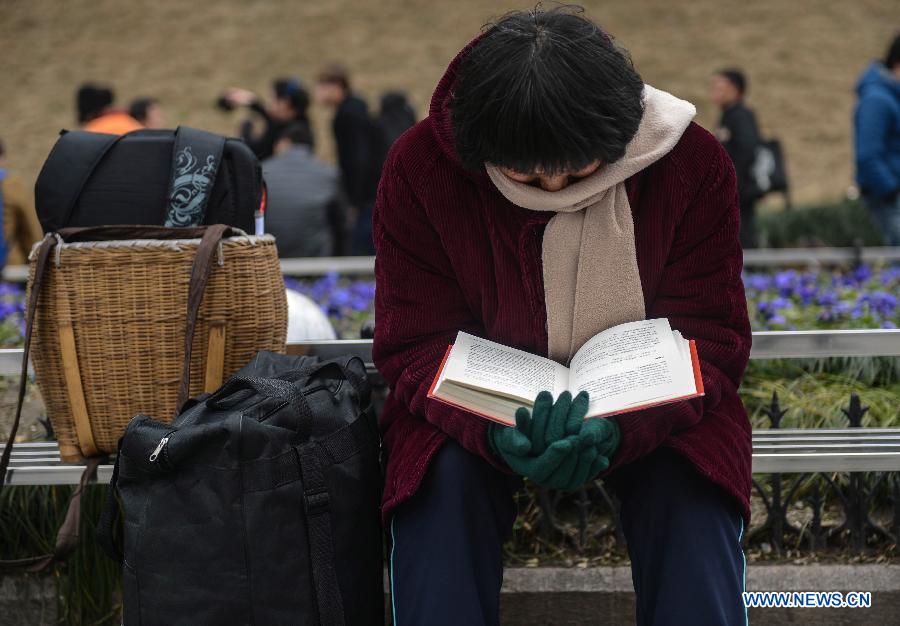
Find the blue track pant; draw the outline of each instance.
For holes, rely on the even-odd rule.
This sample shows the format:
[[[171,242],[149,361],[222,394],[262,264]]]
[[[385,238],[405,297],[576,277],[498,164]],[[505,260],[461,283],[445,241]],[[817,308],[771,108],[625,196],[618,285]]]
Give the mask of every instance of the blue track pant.
[[[740,543],[744,525],[736,504],[726,493],[699,474],[688,462],[664,448],[617,471],[611,484],[622,503],[621,520],[631,556],[638,625],[746,625],[746,615],[741,594],[744,588],[745,562]],[[396,626],[493,625],[499,624],[499,594],[502,581],[501,546],[508,537],[516,515],[513,495],[522,481],[503,474],[451,441],[435,457],[416,495],[396,509],[390,528],[392,543],[390,559],[393,612]]]

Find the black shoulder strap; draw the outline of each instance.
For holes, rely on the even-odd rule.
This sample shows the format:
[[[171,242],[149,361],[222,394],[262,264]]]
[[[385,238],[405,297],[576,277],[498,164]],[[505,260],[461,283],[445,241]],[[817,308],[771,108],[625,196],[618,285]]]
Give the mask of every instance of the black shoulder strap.
[[[35,201],[40,221],[45,232],[56,231],[68,225],[75,205],[87,181],[103,158],[122,136],[110,134],[84,131],[62,131],[60,136],[42,168],[35,185]]]
[[[297,448],[302,476],[304,492],[304,506],[307,524],[308,542],[320,626],[344,626],[345,620],[342,598],[334,565],[334,553],[330,507],[330,495],[325,480],[322,466],[315,443],[308,443]]]
[[[170,227],[196,226],[202,224],[207,206],[221,161],[226,140],[223,136],[187,127],[179,127],[175,133],[175,137],[166,213],[165,226]]]
[[[46,235],[40,244],[31,283],[25,316],[26,326],[16,411],[10,431],[0,459],[0,489],[1,491],[6,480],[6,474],[11,458],[11,454],[20,422],[22,409],[24,401],[28,376],[28,363],[33,332],[35,313],[44,278],[45,270],[51,253],[58,241],[54,235]]]

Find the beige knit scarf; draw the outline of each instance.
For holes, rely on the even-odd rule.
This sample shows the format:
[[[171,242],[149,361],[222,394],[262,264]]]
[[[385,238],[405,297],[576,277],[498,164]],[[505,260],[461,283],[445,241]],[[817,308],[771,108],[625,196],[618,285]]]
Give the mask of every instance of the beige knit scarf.
[[[501,173],[494,165],[486,164],[487,172],[497,189],[514,204],[530,210],[557,212],[546,227],[542,245],[543,274],[547,313],[548,351],[550,358],[566,364],[580,347],[594,335],[617,324],[644,319],[645,310],[635,248],[633,219],[624,181],[661,158],[673,149],[695,115],[696,109],[692,104],[645,84],[643,97],[644,113],[638,130],[621,159],[558,191],[552,192],[514,181]]]

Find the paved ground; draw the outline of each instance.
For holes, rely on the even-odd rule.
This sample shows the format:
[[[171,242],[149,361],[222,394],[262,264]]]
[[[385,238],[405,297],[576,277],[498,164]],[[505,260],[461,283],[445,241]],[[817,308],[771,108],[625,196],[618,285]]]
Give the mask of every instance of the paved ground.
[[[537,568],[507,570],[503,594],[501,598],[502,623],[506,626],[587,625],[619,625],[633,623],[634,603],[628,567],[608,567],[587,569]],[[752,609],[749,614],[750,622],[772,626],[790,625],[829,626],[883,626],[896,623],[900,608],[900,565],[829,566],[809,565],[805,566],[752,566],[748,572],[748,589],[786,591],[831,590],[870,590],[873,595],[873,607],[866,609]],[[47,579],[29,580],[22,577],[0,577],[0,624],[25,624],[40,626],[53,624],[55,612],[52,582]],[[386,597],[386,615],[390,616],[389,601]]]
[[[606,567],[589,569],[540,568],[507,570],[501,603],[503,625],[585,624],[633,624],[634,599],[628,567]],[[777,565],[773,566],[750,566],[747,575],[747,589],[754,591],[872,591],[872,607],[867,609],[751,609],[749,613],[750,623],[764,623],[768,626],[779,626],[783,624],[818,626],[879,625],[896,624],[900,609],[900,565]]]

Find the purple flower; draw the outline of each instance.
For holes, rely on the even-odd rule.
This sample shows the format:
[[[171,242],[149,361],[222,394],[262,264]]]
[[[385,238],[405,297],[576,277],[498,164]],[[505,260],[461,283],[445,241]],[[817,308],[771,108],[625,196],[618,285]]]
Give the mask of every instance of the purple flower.
[[[897,307],[898,301],[897,297],[890,293],[883,291],[877,291],[870,294],[870,306],[874,307],[879,313],[886,315],[892,314]]]
[[[13,283],[4,282],[0,282],[0,296],[17,296],[24,295],[24,290],[19,284]]]
[[[331,294],[330,303],[332,306],[345,307],[349,305],[351,299],[351,295],[349,290],[345,288],[336,288]]]
[[[818,293],[817,303],[821,306],[831,306],[836,305],[839,299],[838,295],[835,291],[831,290],[827,290]]]
[[[0,320],[4,320],[12,315],[16,314],[20,312],[19,305],[17,302],[0,301]]]
[[[860,284],[865,282],[870,279],[872,275],[872,271],[870,267],[866,264],[860,264],[853,272],[852,276]]]
[[[375,293],[375,283],[367,281],[357,281],[350,285],[351,292],[362,298],[366,298],[370,300],[374,299]]]
[[[880,278],[882,285],[886,287],[896,282],[900,281],[900,265],[896,265],[894,266],[888,267],[882,270]]]
[[[799,280],[799,273],[795,270],[788,270],[776,273],[774,279],[775,286],[783,297],[789,297],[793,292]]]
[[[798,293],[802,305],[806,306],[812,303],[819,292],[818,286],[804,284],[799,288]]]
[[[751,290],[762,291],[766,291],[772,287],[772,280],[770,276],[763,274],[755,273],[757,274],[747,274],[744,278],[745,287]]]
[[[790,308],[792,305],[791,301],[783,297],[779,297],[774,299],[771,303],[772,309],[781,309]]]
[[[355,295],[351,297],[349,304],[350,308],[355,311],[364,311],[368,310],[371,304],[372,300],[368,298]]]
[[[293,290],[291,291],[303,292],[306,287],[305,283],[303,283],[294,278],[285,276],[284,278],[285,288]]]
[[[784,325],[787,323],[785,317],[779,314],[774,315],[768,320],[770,324],[777,325]]]
[[[881,328],[886,329],[895,329],[897,328],[897,324],[891,321],[887,320],[888,321],[883,321],[881,324]]]

